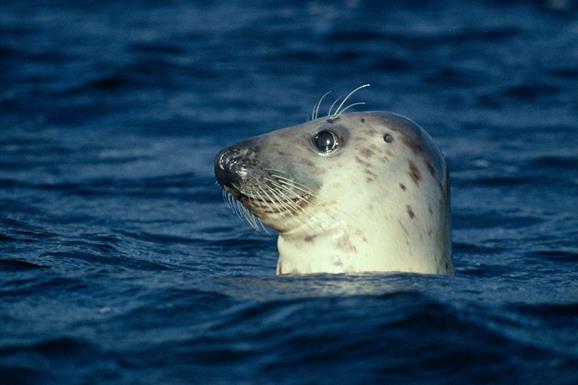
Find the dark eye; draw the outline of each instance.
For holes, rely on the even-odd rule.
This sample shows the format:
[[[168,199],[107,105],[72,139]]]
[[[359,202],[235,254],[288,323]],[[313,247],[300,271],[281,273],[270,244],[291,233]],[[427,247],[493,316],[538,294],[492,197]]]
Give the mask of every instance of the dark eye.
[[[384,141],[387,143],[391,143],[393,140],[393,136],[391,134],[387,133],[384,136]]]
[[[326,130],[318,132],[314,139],[314,143],[317,148],[321,151],[327,153],[335,149],[338,143],[336,135],[332,131]]]

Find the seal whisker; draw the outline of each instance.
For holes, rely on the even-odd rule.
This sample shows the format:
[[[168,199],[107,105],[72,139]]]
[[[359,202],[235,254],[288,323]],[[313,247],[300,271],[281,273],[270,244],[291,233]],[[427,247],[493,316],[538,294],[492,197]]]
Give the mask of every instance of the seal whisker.
[[[230,193],[227,193],[227,199],[229,202],[231,210],[233,211],[235,215],[242,219],[243,219],[243,217],[238,207],[239,204],[241,203],[234,199]]]
[[[243,215],[247,221],[248,221],[252,228],[253,228],[257,231],[261,231],[259,225],[255,216],[250,210],[245,207],[246,206],[241,205],[241,210],[242,208]]]
[[[312,202],[310,198],[314,195],[307,189],[298,188],[297,182],[277,175],[272,175],[281,178],[285,180],[274,181],[269,178],[266,179],[274,185],[279,187],[291,193],[295,193],[295,190],[301,190],[305,195],[298,197],[298,201],[290,200],[284,200],[296,209],[295,215],[299,215],[299,219],[306,215],[309,222],[303,222],[303,220],[299,220],[300,223],[307,226],[313,230],[316,230],[312,223],[316,224],[318,230],[323,231],[327,230],[337,225],[342,223],[341,217],[351,217],[348,213],[341,211],[334,207],[326,207],[322,214],[324,216],[331,219],[329,222],[312,213],[308,207]],[[304,205],[297,204],[300,200]],[[327,223],[332,223],[329,225],[324,225]]]
[[[309,191],[289,182],[282,180],[278,180],[279,185],[285,186],[287,191],[294,194],[297,193],[301,193],[302,195],[294,199],[297,199],[305,201],[306,203],[310,203],[310,202],[307,197],[311,195]]]
[[[276,206],[278,209],[276,213],[287,219],[292,219],[296,221],[300,224],[311,229],[314,229],[311,222],[306,222],[301,214],[305,212],[305,210],[291,199],[284,198],[284,193],[277,188],[284,186],[281,186],[271,179],[266,177],[265,181],[271,184],[274,188],[267,191],[263,190]],[[313,221],[319,221],[315,216],[310,216],[306,219]],[[279,209],[280,206],[283,209]]]
[[[257,217],[257,220],[262,229],[265,233],[269,234],[269,232],[265,226],[263,224],[261,220]],[[256,192],[261,198],[263,201],[267,201],[262,197],[261,192],[262,191],[263,191],[261,187],[258,187],[257,191]],[[254,217],[255,215],[251,213]]]
[[[234,212],[240,219],[245,220],[246,220],[244,216],[240,207],[242,206],[241,202],[234,200],[233,201],[233,210]]]
[[[242,220],[248,221],[251,226],[252,227],[253,227],[252,225],[246,216],[246,214],[243,210],[244,207],[243,206],[241,202],[237,201],[235,201],[235,206],[237,214]]]
[[[330,90],[323,94],[318,101],[314,106],[312,114],[312,119],[310,120],[314,120],[318,118],[318,114],[319,112],[320,106],[326,96],[330,94],[332,91]]]
[[[280,191],[279,192],[279,188],[284,190],[288,192],[294,193],[294,191],[284,186],[269,178],[265,179],[277,189],[270,190],[275,194],[277,198],[282,198],[278,195],[287,195]],[[291,211],[291,207],[294,209],[295,213],[300,213],[304,211],[302,207],[297,204],[293,199],[282,199],[283,205]],[[309,203],[304,197],[298,197],[297,200],[302,201]]]
[[[229,202],[227,198],[227,194],[225,190],[222,190],[222,194],[224,202],[229,209],[231,209],[231,207]]]
[[[277,178],[279,182],[280,181],[284,181],[288,183],[292,186],[299,187],[301,187],[301,191],[305,193],[305,194],[312,195],[312,193],[310,189],[294,180],[283,175],[283,173],[277,170],[273,169],[265,169],[271,176]]]
[[[277,178],[279,183],[283,183],[285,185],[289,187],[292,187],[301,192],[307,195],[312,195],[312,192],[305,186],[301,185],[298,183],[290,179],[286,178],[282,176],[273,174],[272,176],[276,177]]]
[[[228,192],[224,191],[225,193],[225,201],[227,205],[237,216],[243,220],[248,222],[250,226],[256,230],[256,231],[260,231],[259,225],[263,226],[262,225],[251,211],[243,205],[240,201],[236,199]]]
[[[308,204],[312,203],[309,197],[314,196],[312,192],[304,186],[300,187],[296,181],[289,179],[280,175],[272,174],[272,176],[278,178],[278,182],[288,188],[292,189],[291,192],[295,190],[303,192],[305,195],[299,198],[308,205]],[[334,206],[325,206],[324,208],[323,215],[333,220],[333,224],[329,226],[321,226],[324,230],[335,226],[339,223],[343,222],[340,218],[346,217],[350,218],[353,216],[349,213],[339,209]],[[308,211],[310,216],[317,218],[316,216],[310,213],[308,209],[304,209]],[[324,223],[325,221],[318,220],[320,223]]]
[[[291,193],[295,194],[294,190],[290,188],[291,186],[281,184],[280,181],[266,177],[265,176],[265,181],[269,183],[273,189],[270,190],[274,195],[284,203],[284,206],[290,209],[289,205],[293,208],[296,213],[303,212],[303,207],[297,204],[298,201],[302,201],[305,203],[311,203],[306,199],[306,195],[293,198],[287,197],[287,193]],[[310,195],[306,191],[305,194]],[[286,191],[284,192],[280,190]]]
[[[286,215],[292,211],[292,204],[295,205],[293,208],[298,208],[298,207],[292,199],[285,197],[286,194],[282,193],[278,188],[281,186],[271,178],[265,177],[265,181],[271,185],[272,189],[269,189],[269,192],[273,195],[272,197],[265,191],[264,191],[270,199],[276,203],[278,208],[280,206],[285,210],[278,210],[278,214]],[[292,191],[287,190],[291,193]]]
[[[260,183],[252,183],[250,191],[245,190],[244,193],[255,208],[263,214],[278,214],[283,216],[288,215],[292,208],[286,204],[292,201],[279,198],[274,189],[264,189]],[[262,230],[269,234],[267,229],[260,219],[248,209],[243,206],[242,214],[249,221],[250,225],[258,231]],[[265,176],[265,182],[272,182]],[[255,228],[259,226],[262,228]]]
[[[289,208],[281,215],[288,216],[289,214],[293,214],[293,218],[302,225],[309,228],[314,231],[316,230],[313,224],[317,224],[319,229],[324,230],[322,223],[318,217],[314,215],[307,209],[302,206],[298,205],[295,201],[291,200],[283,199],[282,201],[285,207]],[[289,188],[284,186],[277,183],[273,180],[268,178],[266,179],[276,187],[292,192]],[[276,196],[283,193],[277,190],[273,190]],[[300,199],[306,203],[310,202],[304,198]],[[306,219],[309,221],[305,221],[304,214],[309,214]]]
[[[332,115],[332,111],[334,106],[338,103],[341,98],[342,100],[342,96],[336,98],[332,103],[330,107],[326,116],[329,117],[333,116]]]
[[[304,210],[297,205],[293,201],[282,198],[283,194],[279,191],[275,190],[272,192],[275,198],[274,198],[284,210],[279,212],[280,215],[288,219],[296,219],[298,222],[303,223],[299,214]]]
[[[285,211],[281,205],[281,202],[270,195],[266,190],[261,187],[259,187],[259,191],[266,195],[267,199],[264,199],[268,204],[270,206],[272,205],[274,210],[278,213],[281,213]],[[264,179],[267,181],[267,178]]]
[[[359,105],[364,105],[367,103],[363,102],[357,102],[349,105],[340,111],[335,117],[340,117],[344,112],[353,107]]]
[[[333,116],[336,117],[340,115],[341,108],[343,107],[343,106],[351,96],[357,92],[362,89],[370,86],[370,84],[364,84],[358,87],[353,90],[345,97],[337,108]]]

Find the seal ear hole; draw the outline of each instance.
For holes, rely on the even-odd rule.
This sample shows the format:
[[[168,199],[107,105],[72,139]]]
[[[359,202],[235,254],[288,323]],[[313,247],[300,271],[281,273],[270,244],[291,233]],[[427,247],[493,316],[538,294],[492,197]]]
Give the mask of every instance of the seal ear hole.
[[[393,142],[393,138],[394,139],[392,135],[388,133],[386,133],[383,138],[386,143],[390,143]]]

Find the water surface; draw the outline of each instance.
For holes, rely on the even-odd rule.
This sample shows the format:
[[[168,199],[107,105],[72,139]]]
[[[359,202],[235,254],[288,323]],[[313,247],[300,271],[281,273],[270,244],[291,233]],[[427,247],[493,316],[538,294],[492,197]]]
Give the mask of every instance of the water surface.
[[[338,2],[141,2],[2,1],[0,16],[0,384],[296,384],[377,383],[462,384],[577,384],[578,380],[578,16],[574,2],[414,2],[384,6],[381,1]],[[445,152],[450,167],[456,278],[394,274],[347,276],[275,277],[277,253],[274,236],[255,232],[225,207],[211,167],[217,150],[245,138],[304,121],[319,96],[331,88],[337,96],[363,83],[373,84],[354,99],[367,102],[366,110],[388,110],[407,115],[427,129]]]

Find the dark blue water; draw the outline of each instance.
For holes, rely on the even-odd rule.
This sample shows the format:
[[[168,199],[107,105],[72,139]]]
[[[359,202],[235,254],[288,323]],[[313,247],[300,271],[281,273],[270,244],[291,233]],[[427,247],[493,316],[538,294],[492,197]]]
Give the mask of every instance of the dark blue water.
[[[578,384],[578,5],[571,1],[460,2],[456,1],[409,2],[386,6],[381,1],[285,1],[48,2],[2,0],[0,10],[0,384],[474,384]],[[213,175],[213,154],[240,139],[304,121],[319,96],[332,88],[338,95],[366,82],[373,84],[353,101],[367,101],[367,110],[389,110],[409,116],[427,129],[445,151],[451,172],[456,277],[393,275],[275,277],[276,252],[275,236],[256,232],[227,210]]]

